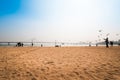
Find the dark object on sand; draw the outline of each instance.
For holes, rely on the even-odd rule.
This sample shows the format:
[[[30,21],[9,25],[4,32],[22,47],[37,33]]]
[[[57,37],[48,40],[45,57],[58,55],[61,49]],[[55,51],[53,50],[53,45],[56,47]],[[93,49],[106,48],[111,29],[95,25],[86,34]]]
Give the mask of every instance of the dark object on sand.
[[[120,46],[120,43],[118,43],[118,46]]]
[[[55,47],[61,47],[61,45],[55,45]]]
[[[98,43],[96,43],[96,48],[98,45]]]
[[[113,46],[113,41],[110,41],[110,45]]]
[[[34,45],[32,41],[32,47]]]
[[[18,42],[16,46],[17,47],[21,47],[22,45],[22,48],[24,44],[20,42]]]
[[[41,47],[43,47],[43,44],[41,44]]]

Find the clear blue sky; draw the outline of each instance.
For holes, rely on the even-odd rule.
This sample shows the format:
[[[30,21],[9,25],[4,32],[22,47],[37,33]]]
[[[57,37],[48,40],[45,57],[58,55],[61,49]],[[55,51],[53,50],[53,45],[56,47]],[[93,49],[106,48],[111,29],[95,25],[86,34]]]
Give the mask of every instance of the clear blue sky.
[[[111,40],[116,40],[120,38],[120,35],[115,35],[120,33],[120,0],[0,0],[0,41],[29,41],[33,39],[37,41],[56,41],[54,40],[61,41],[71,41],[75,42],[84,41],[93,41],[98,40],[98,35],[102,34],[100,38],[105,38],[107,33],[110,33],[109,38]],[[99,30],[103,30],[100,33]]]

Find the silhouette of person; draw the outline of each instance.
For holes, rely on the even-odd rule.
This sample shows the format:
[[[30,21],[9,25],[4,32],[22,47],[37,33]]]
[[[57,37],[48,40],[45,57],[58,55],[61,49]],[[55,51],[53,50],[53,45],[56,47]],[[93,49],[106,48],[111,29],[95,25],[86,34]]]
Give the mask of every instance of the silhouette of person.
[[[113,46],[113,41],[110,41],[110,45]]]
[[[32,45],[33,47],[33,42]]]
[[[18,42],[18,48],[20,46],[20,42]]]
[[[43,44],[41,44],[41,47],[43,47]]]
[[[106,48],[109,48],[109,43],[108,36],[105,40],[106,46]]]

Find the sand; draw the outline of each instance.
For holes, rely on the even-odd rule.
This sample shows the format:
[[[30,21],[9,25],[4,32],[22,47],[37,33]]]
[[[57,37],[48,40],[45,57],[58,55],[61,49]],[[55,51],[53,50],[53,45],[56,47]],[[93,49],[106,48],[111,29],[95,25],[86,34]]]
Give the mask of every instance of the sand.
[[[0,47],[0,80],[120,80],[120,47],[112,47],[108,48],[102,47],[55,47],[57,48],[53,47]]]

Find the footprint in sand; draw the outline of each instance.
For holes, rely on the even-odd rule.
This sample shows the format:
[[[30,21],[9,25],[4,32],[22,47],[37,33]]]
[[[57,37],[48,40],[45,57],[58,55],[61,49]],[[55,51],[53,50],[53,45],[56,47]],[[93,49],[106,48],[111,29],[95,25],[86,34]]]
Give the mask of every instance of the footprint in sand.
[[[37,79],[33,77],[31,80],[37,80]]]
[[[31,80],[37,80],[33,75],[31,72],[26,72],[31,78]]]

